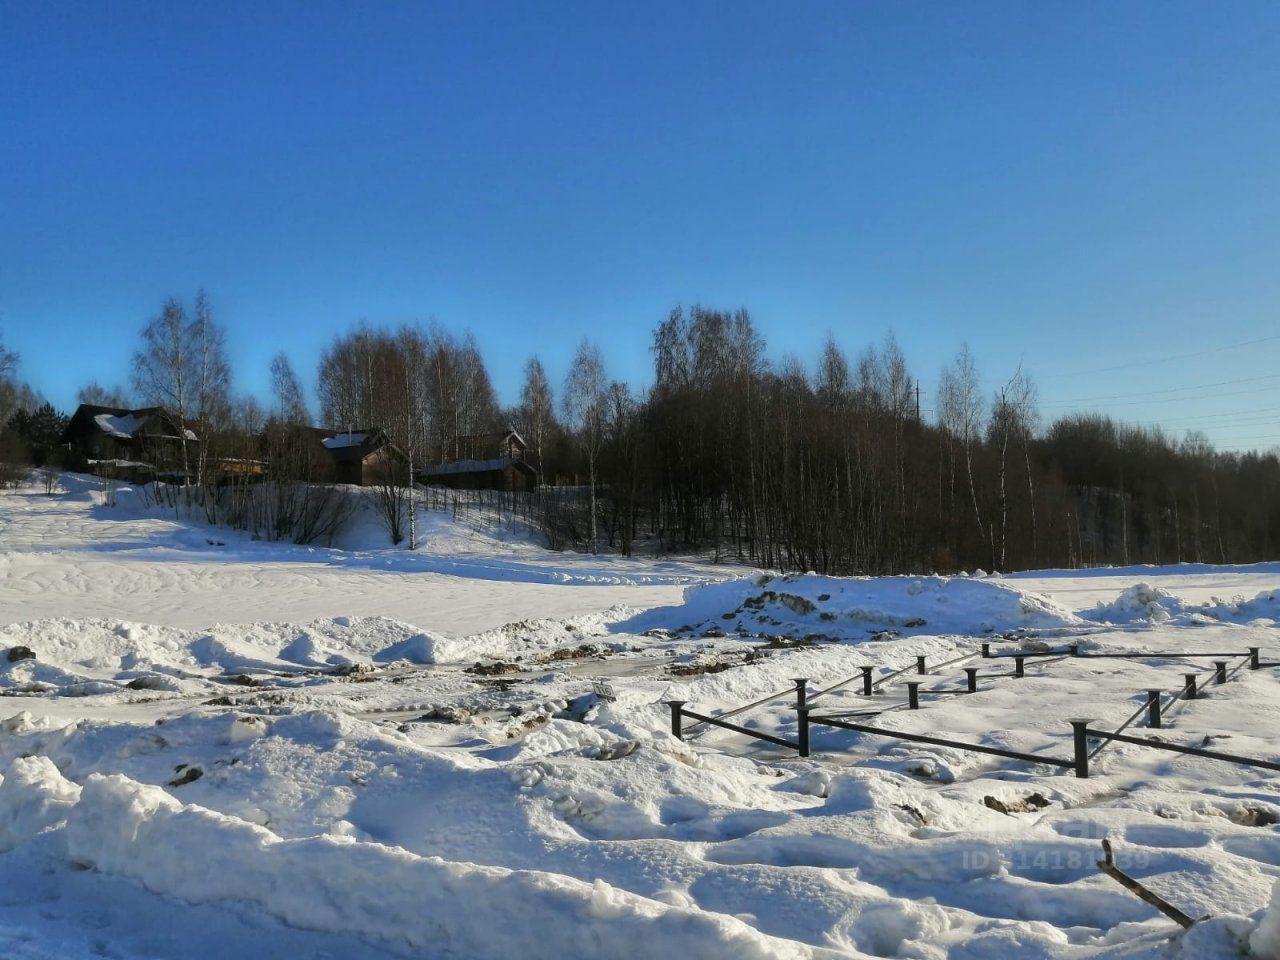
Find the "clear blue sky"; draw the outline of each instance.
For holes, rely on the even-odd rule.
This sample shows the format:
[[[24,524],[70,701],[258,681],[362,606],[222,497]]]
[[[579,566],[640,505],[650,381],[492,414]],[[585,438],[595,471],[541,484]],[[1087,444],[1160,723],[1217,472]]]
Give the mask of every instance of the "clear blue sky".
[[[241,389],[262,391],[269,356],[283,348],[310,380],[322,343],[360,318],[378,323],[431,318],[477,334],[503,398],[513,399],[525,355],[540,352],[557,377],[583,334],[600,340],[615,377],[646,380],[650,328],[677,302],[752,309],[775,354],[814,355],[828,329],[852,352],[893,328],[929,395],[939,367],[967,338],[992,385],[1022,361],[1040,379],[1046,414],[1077,398],[1133,419],[1204,428],[1225,447],[1280,442],[1280,3],[1184,3],[333,3],[245,4],[1,3],[0,38],[0,330],[23,355],[23,375],[63,406],[85,380],[125,381],[138,327],[166,296],[206,288],[229,334]],[[1187,359],[1166,359],[1271,336],[1276,339]]]

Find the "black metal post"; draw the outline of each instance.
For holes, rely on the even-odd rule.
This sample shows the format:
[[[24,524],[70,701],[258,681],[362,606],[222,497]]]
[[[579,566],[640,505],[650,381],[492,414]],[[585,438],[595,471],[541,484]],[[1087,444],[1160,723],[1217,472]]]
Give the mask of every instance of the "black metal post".
[[[990,646],[990,642],[981,642],[981,658],[991,658]]]
[[[1252,670],[1256,670],[1260,668],[1259,658],[1260,652],[1260,647],[1250,647],[1247,648],[1249,655],[1249,668]]]
[[[671,711],[671,733],[678,739],[683,740],[682,721],[682,709],[686,701],[669,701],[668,705]]]
[[[1074,657],[1079,655],[1079,644],[1069,644],[1068,647],[1069,654]]]
[[[807,688],[808,678],[794,678],[793,681],[796,687],[796,704],[797,710],[804,710],[807,706]]]
[[[1162,727],[1161,714],[1161,699],[1163,691],[1156,689],[1150,689],[1147,691],[1148,701],[1148,727],[1158,729]]]
[[[922,681],[907,681],[906,685],[908,689],[908,708],[914,710],[919,709],[919,688]]]
[[[873,667],[869,665],[865,665],[860,667],[862,675],[863,695],[870,696],[874,693],[873,682]]]
[[[809,757],[810,753],[809,709],[801,706],[797,711],[798,716],[797,739],[799,757]]]
[[[1197,690],[1197,675],[1193,673],[1188,674],[1184,674],[1185,686],[1187,690],[1187,699],[1196,699],[1198,695]]]
[[[929,673],[926,664],[926,656],[922,655],[916,656],[917,672],[923,675]]]
[[[1215,672],[1214,679],[1217,684],[1225,684],[1227,681],[1227,663],[1223,661],[1214,661]]]
[[[1025,656],[1021,655],[1015,655],[1014,659],[1015,663],[1014,677],[1025,677]]]
[[[976,693],[978,688],[977,685],[977,678],[978,668],[973,667],[963,668],[967,678],[967,692],[972,693]]]
[[[1073,732],[1074,770],[1077,778],[1088,778],[1090,774],[1089,769],[1089,757],[1087,727],[1091,721],[1086,719],[1070,720]]]

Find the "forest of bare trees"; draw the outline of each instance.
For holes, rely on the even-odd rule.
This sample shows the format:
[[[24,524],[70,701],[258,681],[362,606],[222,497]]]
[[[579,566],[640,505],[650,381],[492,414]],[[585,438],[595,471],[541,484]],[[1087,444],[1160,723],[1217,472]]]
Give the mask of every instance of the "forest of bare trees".
[[[225,334],[203,293],[191,307],[170,299],[144,327],[131,372],[133,393],[89,383],[78,394],[86,403],[163,405],[199,436],[186,465],[209,516],[269,536],[307,540],[331,533],[349,504],[308,482],[322,469],[311,427],[385,431],[414,466],[463,458],[462,438],[514,426],[525,439],[541,492],[524,496],[522,510],[557,548],[702,554],[769,567],[871,573],[1272,559],[1280,549],[1280,461],[1274,453],[1220,453],[1197,435],[1184,438],[1090,414],[1043,420],[1033,378],[1020,368],[987,389],[967,346],[937,376],[931,411],[920,411],[917,377],[892,335],[849,358],[831,337],[811,366],[791,354],[774,361],[747,311],[674,310],[653,329],[653,381],[642,391],[609,376],[601,350],[589,340],[580,344],[558,390],[538,357],[529,357],[515,405],[502,408],[475,338],[428,323],[386,328],[358,325],[325,345],[316,373],[314,414],[304,380],[283,353],[271,360],[269,401],[235,393]],[[4,460],[35,443],[48,453],[58,411],[34,416],[43,399],[16,379],[17,357],[0,349],[0,404],[5,404]],[[389,475],[378,493],[394,541],[414,540],[405,480]],[[265,473],[213,484],[209,463],[264,463]]]

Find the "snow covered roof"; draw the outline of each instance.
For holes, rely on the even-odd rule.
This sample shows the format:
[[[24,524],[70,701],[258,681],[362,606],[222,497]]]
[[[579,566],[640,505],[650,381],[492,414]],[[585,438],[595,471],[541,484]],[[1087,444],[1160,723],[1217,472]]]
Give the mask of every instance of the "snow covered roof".
[[[133,414],[114,415],[107,413],[102,413],[95,416],[94,420],[101,430],[108,435],[122,439],[131,439],[136,431],[142,426],[145,421],[146,417]]]
[[[110,466],[120,468],[142,468],[150,470],[155,470],[153,465],[145,462],[123,459],[91,459],[87,461],[90,466]]]
[[[178,419],[162,407],[127,409],[81,404],[67,426],[58,442],[67,443],[78,437],[84,437],[96,431],[119,440],[131,440],[143,436],[153,440],[159,439],[178,440],[184,437],[187,441],[198,442],[198,436],[189,428],[180,428]]]
[[[486,460],[462,460],[427,466],[422,469],[421,474],[427,476],[441,476],[467,473],[497,471],[502,470],[511,465],[523,462],[510,458],[497,458]]]
[[[363,445],[367,440],[369,435],[364,432],[343,432],[330,437],[323,438],[321,442],[329,450]]]

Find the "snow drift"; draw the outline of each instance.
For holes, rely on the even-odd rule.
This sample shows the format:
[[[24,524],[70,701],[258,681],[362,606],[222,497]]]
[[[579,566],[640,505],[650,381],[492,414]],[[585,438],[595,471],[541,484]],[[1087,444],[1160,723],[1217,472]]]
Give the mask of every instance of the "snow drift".
[[[1088,619],[1103,623],[1117,624],[1141,622],[1156,624],[1171,622],[1208,622],[1215,621],[1246,624],[1255,623],[1270,625],[1280,619],[1280,591],[1266,590],[1251,599],[1239,597],[1226,601],[1216,598],[1210,602],[1199,604],[1189,603],[1163,588],[1141,581],[1126,589],[1112,602],[1099,605],[1087,614]]]
[[[404,849],[328,836],[285,841],[265,828],[199,807],[180,803],[163,790],[119,776],[91,775],[82,788],[63,778],[46,757],[16,759],[0,786],[0,837],[10,846],[46,830],[58,830],[66,859],[104,873],[133,878],[152,891],[194,903],[245,901],[292,925],[321,931],[348,932],[427,950],[440,957],[560,959],[566,956],[650,957],[662,954],[711,960],[725,956],[780,960],[813,956],[807,947],[762,935],[738,919],[692,908],[666,905],[617,889],[601,881],[591,884],[557,874],[454,862],[412,854]]]
[[[765,573],[756,577],[688,587],[681,605],[654,609],[616,626],[617,630],[639,632],[654,628],[707,633],[717,630],[804,636],[816,634],[834,639],[858,641],[885,629],[900,634],[982,634],[1028,628],[1054,628],[1081,624],[1078,616],[1045,596],[1019,590],[999,581],[958,577],[903,577],[845,578],[812,574],[780,576]]]
[[[95,679],[131,679],[150,674],[177,677],[256,670],[287,672],[402,660],[426,665],[468,656],[472,649],[464,640],[425,631],[413,625],[382,617],[321,618],[302,624],[274,623],[216,625],[205,632],[107,619],[44,619],[0,626],[0,650],[29,649],[35,657],[27,659],[0,657],[0,688],[65,685]]]

